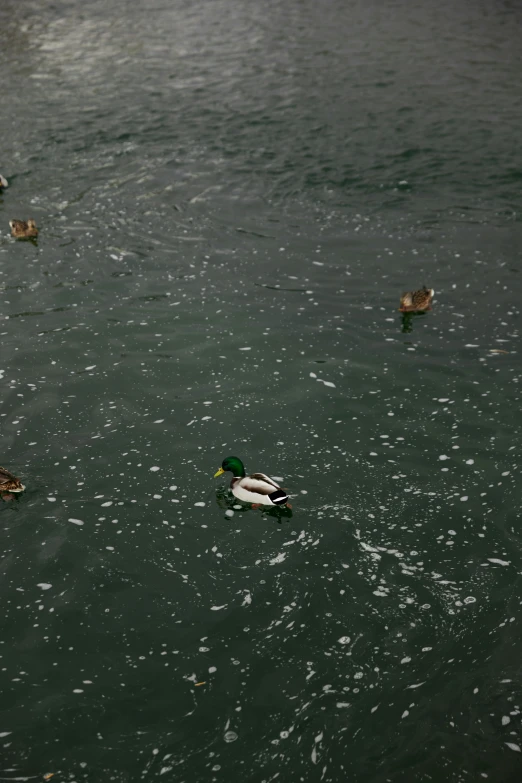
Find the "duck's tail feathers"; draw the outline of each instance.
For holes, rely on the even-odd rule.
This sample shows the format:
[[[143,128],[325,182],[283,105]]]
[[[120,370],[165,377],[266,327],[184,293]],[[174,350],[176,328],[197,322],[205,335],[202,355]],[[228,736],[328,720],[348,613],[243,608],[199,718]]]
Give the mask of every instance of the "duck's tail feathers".
[[[282,489],[279,489],[272,493],[268,496],[272,502],[276,505],[282,505],[286,504],[289,498],[288,494]]]

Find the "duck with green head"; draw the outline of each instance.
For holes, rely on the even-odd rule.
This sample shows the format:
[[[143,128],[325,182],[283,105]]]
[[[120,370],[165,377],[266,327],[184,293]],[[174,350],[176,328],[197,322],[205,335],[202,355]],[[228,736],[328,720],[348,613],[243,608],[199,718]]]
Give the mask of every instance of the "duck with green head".
[[[242,462],[238,457],[230,456],[223,460],[221,468],[215,473],[214,479],[226,472],[232,472],[231,490],[235,497],[244,502],[251,503],[256,507],[261,505],[278,506],[285,506],[289,498],[288,494],[272,479],[263,473],[255,473],[247,476]]]

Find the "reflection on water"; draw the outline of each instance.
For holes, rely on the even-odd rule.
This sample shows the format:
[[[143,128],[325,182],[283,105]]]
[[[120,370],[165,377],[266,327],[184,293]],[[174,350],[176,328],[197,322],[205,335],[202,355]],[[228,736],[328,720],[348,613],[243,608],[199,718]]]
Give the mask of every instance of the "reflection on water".
[[[414,324],[414,319],[418,317],[425,317],[427,314],[423,312],[402,312],[401,315],[401,331],[404,333],[409,333],[413,332]]]

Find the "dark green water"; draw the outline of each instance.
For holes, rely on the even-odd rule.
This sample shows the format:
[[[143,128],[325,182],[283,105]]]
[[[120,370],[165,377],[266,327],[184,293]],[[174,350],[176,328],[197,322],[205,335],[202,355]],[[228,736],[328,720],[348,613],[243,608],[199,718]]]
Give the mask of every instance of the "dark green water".
[[[0,8],[2,123],[0,170],[11,185],[0,197],[1,460],[28,485],[20,499],[1,504],[1,780],[37,780],[54,771],[53,783],[251,781],[383,783],[517,781],[522,777],[520,400],[521,368],[519,346],[522,245],[521,67],[522,10],[518,2],[348,2],[201,0],[192,2],[4,0]],[[212,475],[229,452],[242,456],[247,468],[280,477],[293,494],[291,515],[281,517],[237,507]],[[397,310],[400,291],[426,283],[437,290],[433,311],[403,322]],[[31,217],[41,227],[37,245],[9,238],[8,219]]]

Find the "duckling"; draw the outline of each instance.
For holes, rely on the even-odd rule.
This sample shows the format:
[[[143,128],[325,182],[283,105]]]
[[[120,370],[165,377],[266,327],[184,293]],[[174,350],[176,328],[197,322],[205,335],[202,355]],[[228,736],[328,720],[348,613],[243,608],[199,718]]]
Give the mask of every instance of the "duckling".
[[[0,467],[0,493],[7,492],[12,492],[16,493],[24,491],[25,487],[20,480],[7,470],[4,468]]]
[[[434,295],[434,289],[428,289],[425,285],[422,289],[415,291],[405,292],[401,295],[399,311],[404,312],[413,312],[431,310],[431,302]]]
[[[14,219],[8,222],[11,228],[11,235],[16,238],[31,238],[39,236],[35,221],[31,219],[27,221],[15,220]]]
[[[289,498],[288,494],[273,480],[263,473],[255,473],[247,476],[242,462],[238,457],[230,456],[223,460],[221,468],[215,473],[214,478],[219,476],[228,471],[232,472],[233,476],[230,487],[235,497],[244,502],[252,503],[256,507],[263,505],[276,506],[285,506]]]
[[[8,186],[8,182],[0,173],[0,192],[2,188],[7,188]]]

